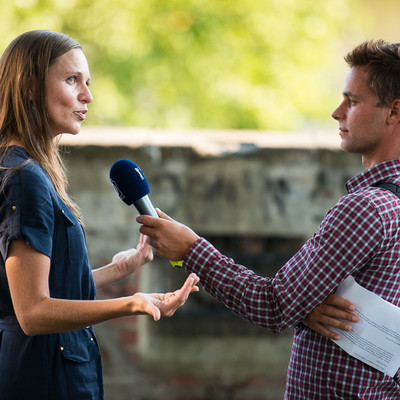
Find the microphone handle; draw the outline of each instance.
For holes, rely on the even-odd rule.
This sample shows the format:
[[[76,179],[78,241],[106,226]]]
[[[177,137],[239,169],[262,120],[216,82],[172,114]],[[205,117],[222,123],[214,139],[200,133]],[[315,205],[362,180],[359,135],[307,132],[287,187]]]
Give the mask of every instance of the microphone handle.
[[[148,196],[146,194],[145,196],[134,202],[134,204],[140,215],[149,215],[156,218],[160,218],[159,217]]]
[[[145,196],[134,202],[134,204],[140,215],[149,215],[156,218],[160,218],[159,217],[157,213],[148,196],[146,194]],[[178,268],[182,268],[182,265],[183,261],[170,261],[171,265],[174,267]]]

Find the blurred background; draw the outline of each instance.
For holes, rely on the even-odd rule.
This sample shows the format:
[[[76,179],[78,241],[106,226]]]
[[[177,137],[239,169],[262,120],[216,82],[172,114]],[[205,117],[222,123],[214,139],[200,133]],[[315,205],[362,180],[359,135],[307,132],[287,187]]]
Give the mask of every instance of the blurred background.
[[[91,67],[93,93],[96,100],[91,107],[87,124],[176,128],[291,130],[329,121],[330,110],[337,100],[346,67],[342,61],[344,54],[360,41],[379,37],[394,41],[398,40],[397,12],[400,6],[396,0],[322,0],[318,2],[310,0],[243,0],[229,1],[171,0],[167,1],[149,0],[20,0],[8,1],[2,0],[0,6],[0,50],[4,48],[16,35],[30,29],[48,29],[65,32],[83,44]]]
[[[0,47],[1,53],[11,40],[24,31],[35,29],[62,31],[80,42],[88,58],[92,76],[91,89],[94,97],[82,132],[76,137],[64,137],[61,146],[69,171],[71,193],[83,210],[88,247],[93,267],[107,263],[115,252],[137,244],[138,228],[134,220],[137,212],[119,201],[108,179],[109,168],[118,158],[130,158],[140,166],[150,182],[152,202],[215,244],[221,251],[264,276],[272,276],[316,230],[325,213],[344,192],[344,182],[362,169],[359,157],[340,152],[336,124],[329,115],[341,99],[341,91],[347,68],[342,57],[356,45],[364,40],[381,38],[399,42],[398,14],[400,5],[396,0],[240,0],[233,1],[183,0],[158,1],[154,0],[0,0]],[[106,400],[233,400],[282,399],[293,331],[272,334],[241,320],[202,291],[193,296],[173,318],[155,323],[146,317],[131,317],[107,322],[95,327],[103,354]],[[138,291],[171,291],[179,287],[185,279],[185,272],[170,267],[168,262],[157,258],[139,273],[98,293],[99,298],[126,296]]]

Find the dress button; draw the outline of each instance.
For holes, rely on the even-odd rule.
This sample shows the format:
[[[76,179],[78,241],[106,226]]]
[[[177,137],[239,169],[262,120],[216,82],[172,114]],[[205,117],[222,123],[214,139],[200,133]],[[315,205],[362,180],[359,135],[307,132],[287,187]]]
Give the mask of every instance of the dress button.
[[[92,338],[89,340],[94,341],[94,339]]]
[[[60,350],[63,351],[65,349],[62,347],[60,347]]]
[[[17,207],[14,205],[13,207],[12,205],[12,210],[15,211],[16,211]]]

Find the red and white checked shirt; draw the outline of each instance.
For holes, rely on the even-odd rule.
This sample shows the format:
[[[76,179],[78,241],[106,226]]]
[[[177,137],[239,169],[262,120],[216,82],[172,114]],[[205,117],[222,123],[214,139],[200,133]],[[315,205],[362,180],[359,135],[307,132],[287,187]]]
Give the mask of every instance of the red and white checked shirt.
[[[288,370],[285,399],[296,400],[360,399],[379,400],[400,399],[400,371],[392,378],[350,356],[333,342],[304,326],[301,321],[336,288],[347,276],[352,275],[359,284],[400,308],[400,200],[389,191],[371,186],[380,182],[400,183],[400,160],[392,160],[374,166],[349,180],[346,185],[348,194],[342,197],[324,218],[316,233],[278,272],[274,278],[261,277],[223,255],[204,239],[200,239],[194,244],[184,260],[184,268],[199,275],[204,289],[228,307],[236,314],[272,332],[279,332],[295,326],[294,338]]]

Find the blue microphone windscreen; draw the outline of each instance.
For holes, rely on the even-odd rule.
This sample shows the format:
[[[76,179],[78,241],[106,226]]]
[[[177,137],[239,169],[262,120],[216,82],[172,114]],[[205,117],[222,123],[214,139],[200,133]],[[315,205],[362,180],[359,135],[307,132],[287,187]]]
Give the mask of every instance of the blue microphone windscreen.
[[[130,205],[134,202],[149,194],[150,190],[148,183],[142,171],[135,163],[127,159],[120,159],[113,164],[110,170],[110,180],[119,196],[126,204]]]

